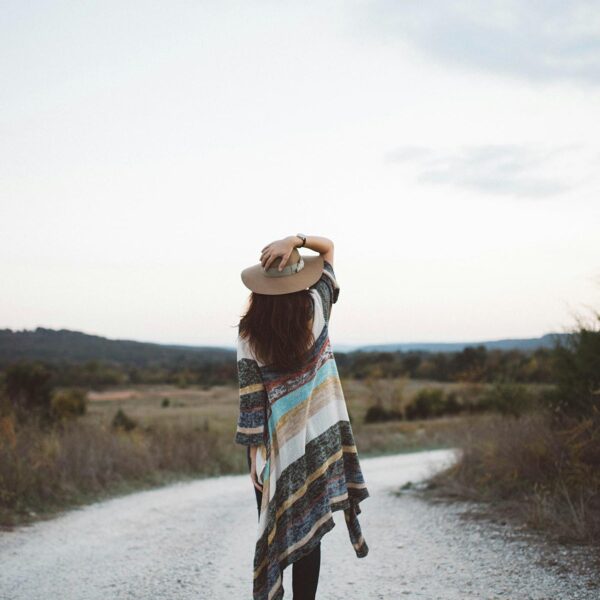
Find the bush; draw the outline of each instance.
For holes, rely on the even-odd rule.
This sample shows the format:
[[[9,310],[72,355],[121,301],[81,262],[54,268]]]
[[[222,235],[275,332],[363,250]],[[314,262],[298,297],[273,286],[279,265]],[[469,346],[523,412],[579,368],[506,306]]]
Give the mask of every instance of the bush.
[[[121,429],[127,431],[129,431],[133,429],[137,426],[137,422],[129,416],[121,409],[119,408],[112,421],[112,425],[113,429]]]
[[[452,391],[447,394],[445,401],[445,407],[444,409],[446,414],[452,415],[457,414],[462,411],[462,407],[458,401],[458,397],[456,391]]]
[[[524,385],[511,382],[497,381],[492,387],[485,391],[481,399],[482,408],[496,411],[503,415],[509,416],[519,417],[533,408],[535,399],[533,395]]]
[[[598,325],[600,321],[600,314],[596,314],[597,323],[586,326],[580,320],[579,329],[575,331],[563,341],[558,339],[553,352],[553,365],[557,386],[556,391],[545,394],[544,399],[548,408],[560,418],[567,416],[582,418],[589,417],[596,411],[600,410],[600,329]]]
[[[87,395],[84,389],[76,388],[72,388],[53,392],[51,399],[51,408],[52,414],[55,418],[60,419],[74,418],[81,415],[85,414],[87,409]]]
[[[140,427],[130,433],[116,433],[104,425],[84,420],[65,420],[60,426],[41,429],[31,422],[17,425],[12,416],[2,416],[0,420],[0,527],[29,520],[39,514],[58,508],[77,505],[84,501],[100,499],[108,493],[127,491],[169,481],[184,475],[220,475],[234,472],[245,472],[245,457],[233,448],[229,437],[220,432],[192,426],[188,423],[178,426],[157,425],[152,429],[145,430]]]
[[[43,364],[38,362],[20,361],[8,367],[5,373],[5,388],[7,397],[18,420],[22,422],[34,416],[39,416],[47,421],[51,415],[51,409],[50,405],[52,386],[52,374]]]
[[[502,414],[481,417],[475,426],[468,424],[461,442],[461,456],[457,463],[432,478],[430,483],[455,496],[475,500],[488,500],[514,514],[524,517],[529,524],[558,533],[563,540],[587,541],[598,544],[600,536],[600,330],[597,325],[587,327],[580,324],[579,329],[570,335],[557,339],[552,354],[553,374],[557,387],[534,395],[521,385],[506,381],[497,381],[492,388],[483,394],[479,408],[496,410]],[[520,419],[507,419],[505,415],[514,415]],[[600,314],[595,315],[600,323]]]
[[[377,404],[370,406],[366,412],[364,422],[369,423],[384,422],[392,420],[401,420],[404,416],[397,411],[386,409],[382,404],[378,403]]]
[[[402,406],[404,402],[404,388],[407,382],[406,377],[399,380],[390,381],[383,379],[378,379],[373,376],[374,369],[370,369],[370,374],[365,381],[366,386],[368,390],[368,396],[371,405],[366,412],[364,422],[369,423],[384,422],[392,420],[401,420],[404,418]]]
[[[408,420],[421,419],[425,419],[438,416],[445,414],[446,404],[443,388],[424,388],[419,391],[411,403],[405,408],[405,415]]]
[[[466,425],[462,437],[460,459],[456,464],[432,477],[429,482],[445,493],[464,499],[479,501],[492,501],[495,505],[523,518],[533,526],[555,531],[565,540],[589,541],[598,544],[600,539],[600,412],[585,419],[566,418],[558,428],[549,414],[541,411],[533,411],[516,420],[497,415],[489,415]]]

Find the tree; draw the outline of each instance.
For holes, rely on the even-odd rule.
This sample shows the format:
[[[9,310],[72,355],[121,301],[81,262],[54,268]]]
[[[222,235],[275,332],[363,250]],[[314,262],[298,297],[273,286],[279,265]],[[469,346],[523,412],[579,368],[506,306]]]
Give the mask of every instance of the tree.
[[[52,373],[42,363],[36,362],[20,361],[8,367],[5,374],[5,382],[6,394],[18,420],[23,421],[33,416],[38,416],[45,420],[51,418]]]
[[[557,338],[553,351],[553,368],[557,385],[554,391],[546,395],[547,403],[552,410],[559,415],[568,415],[578,417],[586,417],[595,412],[600,412],[600,313],[595,313],[595,321],[586,326],[580,318],[578,328],[562,340]]]
[[[85,414],[87,409],[87,395],[85,390],[78,388],[72,388],[52,392],[51,407],[53,416],[57,419],[70,419]]]

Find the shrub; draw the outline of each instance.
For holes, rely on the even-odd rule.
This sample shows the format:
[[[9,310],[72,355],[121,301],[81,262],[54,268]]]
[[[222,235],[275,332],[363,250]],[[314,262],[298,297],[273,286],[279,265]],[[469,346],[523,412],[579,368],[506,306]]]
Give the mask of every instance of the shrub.
[[[112,421],[112,425],[113,429],[121,429],[127,431],[129,431],[133,429],[137,426],[137,422],[129,416],[120,408],[119,408]]]
[[[74,418],[81,415],[85,414],[87,409],[87,395],[84,389],[76,388],[72,388],[53,392],[51,398],[51,408],[52,414],[55,418],[60,419]]]
[[[175,379],[175,384],[178,388],[183,389],[185,389],[189,387],[190,383],[190,377],[188,373],[186,372],[181,372],[183,373],[178,373]]]
[[[17,425],[11,416],[2,416],[0,420],[0,526],[26,521],[33,517],[32,511],[39,514],[55,508],[77,505],[84,501],[102,498],[107,492],[146,486],[153,483],[163,483],[181,475],[218,475],[235,472],[246,472],[245,456],[233,449],[229,436],[224,436],[222,432],[193,427],[188,423],[177,426],[157,425],[151,429],[138,428],[130,433],[116,433],[109,428],[92,421],[80,420],[65,420],[60,426],[41,429],[36,424],[29,422]]]
[[[454,391],[450,391],[446,396],[445,402],[445,406],[444,410],[446,414],[452,415],[457,414],[462,411],[462,407],[459,402],[457,393]]]
[[[406,379],[402,378],[398,381],[389,381],[382,379],[378,379],[370,376],[365,379],[365,384],[369,392],[369,399],[372,401],[365,415],[364,422],[369,423],[385,422],[392,420],[400,420],[404,418],[402,409],[403,401],[403,391],[406,384]]]
[[[579,329],[575,331],[562,342],[559,337],[553,351],[553,365],[557,387],[555,392],[550,392],[544,395],[547,407],[560,418],[566,416],[581,418],[589,417],[596,411],[600,410],[600,329],[598,325],[600,321],[600,314],[595,314],[597,322],[587,326],[580,321]]]
[[[412,402],[405,408],[405,415],[408,420],[421,419],[426,419],[444,414],[446,406],[443,389],[439,388],[422,388],[416,395]]]
[[[475,501],[493,501],[495,505],[504,507],[511,514],[519,515],[534,527],[547,528],[566,539],[598,543],[600,536],[600,412],[586,419],[566,418],[560,427],[555,426],[550,415],[542,411],[532,411],[516,421],[497,414],[483,417],[475,423],[466,424],[461,440],[461,454],[457,463],[432,477],[429,481],[444,493]]]
[[[18,420],[24,421],[33,416],[39,416],[47,420],[51,414],[50,406],[52,386],[52,374],[43,364],[38,362],[20,361],[8,367],[5,374],[5,386],[6,394]]]
[[[384,422],[392,420],[399,420],[403,418],[402,414],[397,411],[386,409],[382,404],[378,403],[377,404],[370,406],[366,412],[364,422],[369,423]]]
[[[495,410],[503,415],[508,415],[518,417],[527,412],[534,406],[534,395],[522,384],[518,384],[513,382],[497,381],[493,386],[484,392],[480,402],[485,409]]]

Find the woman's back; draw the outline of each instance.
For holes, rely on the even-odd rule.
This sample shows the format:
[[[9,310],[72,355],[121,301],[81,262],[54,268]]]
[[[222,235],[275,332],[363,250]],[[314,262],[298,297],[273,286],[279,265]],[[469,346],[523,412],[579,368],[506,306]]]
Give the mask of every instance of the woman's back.
[[[309,288],[314,307],[311,324],[314,340],[305,360],[298,368],[284,372],[270,368],[254,356],[246,339],[238,338],[238,368],[240,379],[240,417],[235,439],[236,443],[258,445],[257,468],[263,488],[254,564],[254,598],[282,598],[282,569],[312,551],[322,538],[334,525],[332,513],[337,510],[344,510],[351,542],[358,557],[366,556],[368,548],[361,532],[357,517],[360,512],[359,503],[369,495],[360,467],[352,430],[336,363],[329,339],[328,326],[333,305],[338,299],[340,289],[331,263],[324,261],[321,277]]]

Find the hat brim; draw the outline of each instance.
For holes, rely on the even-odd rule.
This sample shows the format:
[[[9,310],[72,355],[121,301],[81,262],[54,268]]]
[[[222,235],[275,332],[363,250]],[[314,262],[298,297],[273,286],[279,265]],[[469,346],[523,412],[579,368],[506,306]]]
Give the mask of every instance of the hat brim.
[[[265,275],[263,267],[261,263],[245,268],[241,273],[241,278],[244,285],[252,291],[261,294],[276,295],[296,292],[306,289],[318,281],[322,274],[324,266],[323,256],[319,255],[314,256],[302,256],[304,262],[304,266],[301,271],[286,276],[278,277],[269,277]]]

